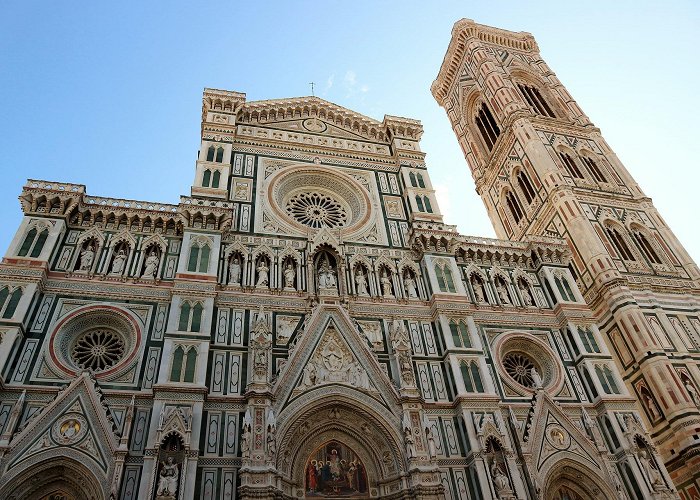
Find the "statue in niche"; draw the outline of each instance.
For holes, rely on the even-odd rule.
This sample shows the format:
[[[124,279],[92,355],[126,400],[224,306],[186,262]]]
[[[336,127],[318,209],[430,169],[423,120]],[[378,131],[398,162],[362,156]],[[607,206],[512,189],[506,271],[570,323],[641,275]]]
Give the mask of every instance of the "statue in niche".
[[[496,279],[496,289],[500,300],[502,304],[512,304],[508,293],[507,286],[501,279]]]
[[[533,383],[533,388],[538,389],[542,388],[543,386],[543,380],[541,376],[535,367],[533,366],[530,371],[530,373]]]
[[[646,448],[639,448],[638,456],[645,472],[651,484],[654,489],[657,487],[662,485],[661,475],[656,466],[653,459]]]
[[[657,420],[660,416],[655,404],[652,399],[651,397],[646,394],[643,394],[643,400],[645,405],[648,409],[651,415],[653,421]]]
[[[696,406],[700,407],[700,397],[697,390],[689,380],[684,380],[684,385],[687,391],[690,396],[692,401]]]
[[[162,463],[158,485],[156,499],[164,499],[175,498],[177,490],[179,475],[179,470],[178,466],[174,461],[173,457],[168,457],[166,461]]]
[[[284,275],[284,290],[292,291],[296,291],[294,284],[296,273],[295,269],[293,267],[291,262],[288,262],[285,269],[283,273]]]
[[[155,250],[156,249],[152,249],[145,262],[145,266],[144,271],[141,277],[144,278],[155,278],[158,268],[159,262],[159,258]]]
[[[522,296],[524,304],[529,307],[533,305],[533,299],[530,290],[529,286],[522,279],[518,281],[518,286]]]
[[[94,258],[95,252],[92,243],[88,243],[86,247],[81,251],[80,256],[80,262],[79,271],[90,271]]]
[[[496,461],[494,460],[492,464],[491,469],[492,478],[494,486],[496,493],[499,497],[505,494],[510,493],[510,486],[508,478],[503,472]]]
[[[399,350],[398,353],[398,361],[400,369],[401,375],[401,379],[404,386],[415,386],[415,375],[410,354],[407,350]]]
[[[245,459],[250,457],[250,431],[247,425],[244,424],[243,431],[241,439],[241,457]]]
[[[474,291],[475,301],[478,303],[485,303],[485,300],[481,280],[474,275],[473,274],[470,280]]]
[[[415,441],[412,435],[412,431],[408,426],[404,430],[404,438],[406,453],[408,459],[415,458],[417,454],[416,452]]]
[[[123,248],[121,248],[116,255],[113,260],[110,274],[115,275],[121,274],[124,270],[125,265],[127,257],[125,252]]]
[[[239,286],[241,283],[242,267],[238,256],[236,254],[231,260],[228,271],[229,271],[229,284]]]
[[[358,266],[356,270],[355,279],[355,283],[356,287],[357,295],[362,296],[368,296],[367,285],[367,279],[365,275],[362,270],[361,266]]]
[[[318,271],[318,275],[319,289],[324,290],[337,290],[337,283],[335,271],[330,264],[327,258],[325,258],[322,263]]]
[[[394,296],[392,289],[392,285],[391,280],[387,273],[386,269],[382,269],[382,274],[380,279],[382,290],[383,296],[389,298],[393,298]]]
[[[258,274],[258,278],[256,282],[256,287],[260,288],[269,287],[269,268],[264,258],[261,258],[257,267],[256,270]]]
[[[409,298],[416,298],[418,297],[416,285],[416,282],[411,273],[407,272],[404,276],[404,286],[406,290],[407,294]]]
[[[428,449],[430,458],[434,458],[437,456],[437,452],[434,434],[433,433],[427,420],[425,426],[425,431],[428,444]]]

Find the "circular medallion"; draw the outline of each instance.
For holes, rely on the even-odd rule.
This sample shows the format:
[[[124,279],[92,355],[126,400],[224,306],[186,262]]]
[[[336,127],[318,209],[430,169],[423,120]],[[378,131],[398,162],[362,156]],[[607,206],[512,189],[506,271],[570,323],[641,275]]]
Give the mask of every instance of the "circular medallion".
[[[66,414],[52,426],[52,436],[57,443],[62,444],[70,444],[79,441],[84,436],[87,431],[87,425],[82,415],[76,414]]]
[[[502,362],[505,370],[511,378],[524,387],[534,387],[534,381],[532,377],[532,368],[537,369],[533,360],[525,354],[520,352],[509,352],[504,358]]]
[[[554,447],[561,450],[569,447],[570,441],[570,435],[558,426],[554,425],[547,428],[546,435],[547,441]]]

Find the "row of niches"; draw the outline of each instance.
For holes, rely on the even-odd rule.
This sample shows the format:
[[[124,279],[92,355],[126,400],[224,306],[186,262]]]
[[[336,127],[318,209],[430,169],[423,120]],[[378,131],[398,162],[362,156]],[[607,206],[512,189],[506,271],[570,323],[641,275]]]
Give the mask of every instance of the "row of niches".
[[[309,291],[322,295],[353,295],[361,298],[422,300],[426,300],[429,294],[417,264],[405,258],[397,261],[383,256],[373,259],[365,256],[341,257],[331,246],[325,245],[312,255],[310,267],[298,251],[286,251],[279,255],[275,255],[269,250],[261,249],[251,252],[239,246],[229,248],[226,254],[226,268],[219,280],[229,289],[249,289],[257,291],[280,290],[287,292],[302,292]]]

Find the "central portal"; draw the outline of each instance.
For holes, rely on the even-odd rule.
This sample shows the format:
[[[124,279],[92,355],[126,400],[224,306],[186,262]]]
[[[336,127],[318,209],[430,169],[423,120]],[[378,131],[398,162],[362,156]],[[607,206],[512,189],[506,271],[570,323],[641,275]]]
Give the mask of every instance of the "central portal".
[[[305,471],[305,486],[306,498],[368,498],[368,490],[366,470],[364,465],[356,454],[347,446],[334,440],[326,443],[311,454],[307,461]]]

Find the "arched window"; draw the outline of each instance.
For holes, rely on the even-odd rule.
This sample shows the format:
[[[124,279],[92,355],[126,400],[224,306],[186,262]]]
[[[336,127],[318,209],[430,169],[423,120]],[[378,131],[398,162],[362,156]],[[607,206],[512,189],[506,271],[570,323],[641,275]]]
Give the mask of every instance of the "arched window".
[[[189,327],[189,323],[191,311],[191,307],[189,302],[185,302],[181,304],[179,321],[178,330],[181,331],[188,331]]]
[[[658,264],[663,264],[657,253],[644,234],[638,230],[633,230],[632,233],[634,239],[644,255],[651,263]]]
[[[172,362],[171,371],[170,381],[177,382],[181,382],[182,367],[184,356],[184,350],[182,346],[178,346],[173,353],[173,358]]]
[[[220,162],[219,163],[223,162],[223,157],[224,151],[223,147],[219,147],[216,151],[216,162]]]
[[[22,288],[16,288],[13,290],[6,286],[0,290],[0,313],[2,313],[2,318],[7,319],[12,318],[22,295]]]
[[[29,255],[29,257],[34,258],[38,257],[43,249],[44,245],[49,233],[48,228],[45,228],[39,232],[38,232],[37,228],[33,228],[28,231],[22,244],[18,252],[18,256],[23,257]]]
[[[559,156],[570,176],[575,178],[584,179],[584,177],[573,159],[568,153],[564,152],[558,152]]]
[[[424,196],[424,204],[426,212],[430,213],[434,213],[433,212],[431,205],[430,200],[428,196]]]
[[[184,382],[189,383],[194,382],[195,369],[196,365],[197,355],[197,350],[193,347],[188,350],[186,357],[186,361],[184,373]]]
[[[216,170],[213,174],[212,179],[212,188],[217,188],[219,187],[221,174],[220,171]]]
[[[204,273],[208,272],[210,249],[209,244],[198,242],[191,245],[188,263],[188,272],[197,272]]]
[[[188,301],[184,301],[181,305],[178,326],[179,331],[199,332],[200,331],[203,312],[203,306],[199,301],[193,305]]]
[[[532,202],[536,195],[535,191],[526,173],[522,170],[520,170],[517,175],[517,182],[526,200],[528,205]]]
[[[634,261],[636,260],[634,255],[631,251],[624,238],[616,228],[611,226],[606,226],[605,231],[609,239],[612,243],[616,250],[619,256],[624,260]]]
[[[449,325],[450,330],[455,347],[471,348],[472,347],[468,329],[465,323],[461,321],[450,320]]]
[[[512,191],[507,191],[505,195],[505,200],[508,207],[516,223],[519,223],[523,216],[523,212],[520,206],[519,202],[515,196]]]
[[[409,173],[409,178],[411,186],[413,187],[417,187],[417,183],[415,174],[412,172]]]
[[[576,298],[571,288],[567,278],[562,275],[554,275],[554,280],[558,290],[561,296],[564,301],[576,301]]]
[[[580,352],[573,335],[571,331],[567,328],[566,331],[568,340],[573,353],[576,358],[580,355]]]
[[[418,211],[423,212],[424,212],[425,209],[424,208],[422,198],[420,195],[416,195],[415,199],[418,210]]]
[[[518,85],[517,85],[523,96],[533,111],[540,115],[555,118],[556,116],[551,108],[536,87],[519,83]]]
[[[620,442],[610,420],[607,416],[603,416],[604,427],[607,435],[609,439],[609,448],[612,453],[620,447]]]
[[[615,377],[611,369],[606,365],[603,369],[603,373],[613,394],[620,394]]]
[[[456,293],[456,289],[454,283],[452,274],[448,264],[436,264],[434,268],[440,291],[443,292]]]
[[[482,103],[475,118],[475,123],[488,150],[491,151],[495,145],[496,141],[500,134],[500,129],[488,107],[483,103]]]
[[[607,394],[620,394],[613,374],[609,367],[605,366],[601,367],[601,365],[595,365],[595,371],[597,376],[600,382],[604,392]]]
[[[596,181],[601,182],[607,182],[606,178],[597,164],[594,160],[586,156],[582,156],[582,159]]]
[[[211,172],[209,169],[206,169],[203,174],[202,181],[202,186],[205,187],[209,187],[210,184]]]
[[[484,392],[483,383],[480,375],[480,371],[476,361],[472,360],[473,361],[462,361],[460,364],[460,369],[467,392],[475,392],[482,393]]]
[[[420,188],[426,188],[422,174],[418,173],[416,175],[416,179]]]
[[[178,345],[174,351],[171,369],[170,381],[175,382],[193,383],[194,382],[197,357],[197,349],[193,346],[186,346]]]
[[[215,152],[216,151],[214,146],[210,146],[207,151],[207,156],[206,160],[214,162]]]
[[[589,353],[599,353],[601,352],[592,331],[586,328],[579,328],[578,330],[581,341],[585,349]]]

